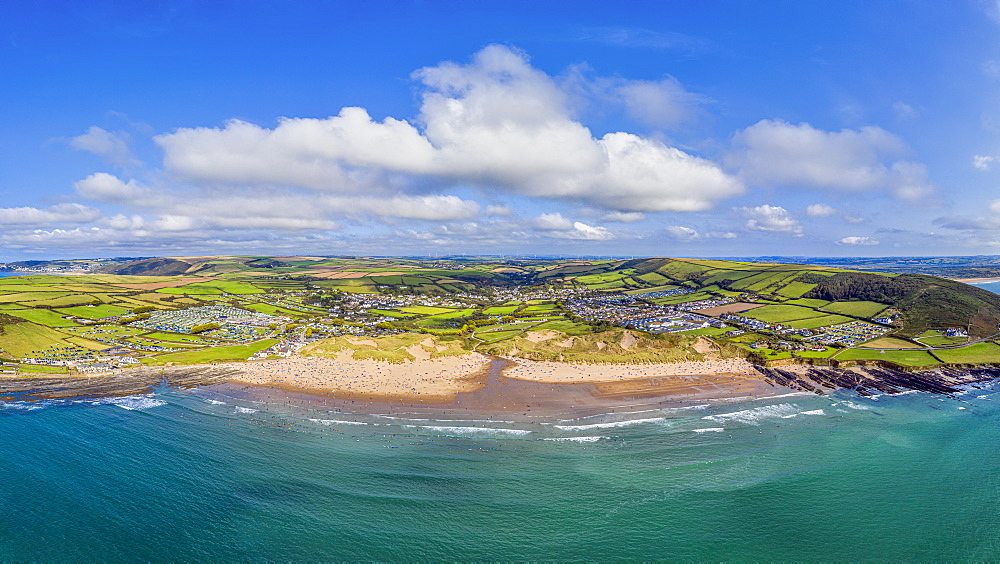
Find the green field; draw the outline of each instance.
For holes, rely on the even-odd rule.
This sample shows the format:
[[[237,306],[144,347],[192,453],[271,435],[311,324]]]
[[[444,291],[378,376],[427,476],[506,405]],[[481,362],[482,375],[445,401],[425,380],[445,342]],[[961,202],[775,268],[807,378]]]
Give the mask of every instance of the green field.
[[[433,315],[453,313],[457,310],[450,308],[428,306],[412,306],[408,307],[398,308],[404,312],[425,315]]]
[[[53,299],[71,295],[66,292],[57,292],[57,293],[41,291],[31,291],[23,292],[0,295],[0,303],[25,302]]]
[[[4,332],[0,337],[0,347],[6,352],[16,358],[22,358],[33,352],[47,349],[53,346],[60,346],[66,344],[67,335],[47,327],[30,323],[19,323],[4,326]]]
[[[822,316],[800,320],[790,321],[783,324],[799,329],[817,329],[819,328],[842,323],[853,320],[847,317],[836,315],[820,315]]]
[[[832,302],[821,309],[835,313],[864,318],[870,318],[874,317],[880,312],[886,309],[889,306],[877,302],[865,301],[849,301],[845,302]]]
[[[956,349],[944,349],[934,351],[934,354],[944,362],[949,363],[976,364],[987,363],[1000,363],[1000,346],[992,342],[983,342]]]
[[[66,327],[77,326],[78,324],[72,321],[65,319],[57,312],[44,309],[31,309],[27,310],[11,310],[7,312],[10,315],[18,317],[42,325],[50,327]]]
[[[786,285],[778,290],[777,289],[777,294],[785,297],[798,298],[815,287],[815,284],[808,284],[800,282],[791,282]]]
[[[198,364],[221,361],[232,361],[245,360],[254,354],[270,347],[277,343],[277,339],[267,339],[250,344],[203,349],[166,354],[151,358],[143,358],[142,363],[150,365],[162,365],[167,363],[186,364]]]
[[[65,315],[70,315],[82,318],[94,319],[98,319],[111,316],[118,316],[126,314],[129,310],[121,307],[109,305],[102,305],[98,306],[83,306],[67,308],[61,308],[59,311]]]
[[[909,366],[926,366],[940,364],[938,360],[928,352],[919,350],[915,351],[901,351],[885,350],[884,353],[876,350],[846,349],[834,357],[838,360],[883,360],[890,361]]]
[[[763,307],[757,308],[744,313],[743,315],[748,317],[769,323],[778,323],[822,317],[824,314],[812,309],[804,307],[792,305],[768,305]]]
[[[484,310],[483,313],[487,315],[509,315],[513,313],[517,310],[518,306],[514,305],[515,306],[503,306],[491,307]]]
[[[794,356],[802,358],[829,358],[839,350],[835,348],[829,347],[825,347],[825,351],[795,351]]]
[[[916,340],[929,346],[948,346],[961,345],[969,341],[968,337],[949,337],[945,335],[943,331],[937,330],[929,330],[916,337]]]
[[[816,299],[808,299],[798,298],[800,299],[789,300],[784,303],[794,305],[799,305],[814,308],[821,308],[831,302],[826,300]]]
[[[251,284],[233,280],[220,280],[216,281],[192,283],[184,286],[169,288],[162,288],[156,292],[167,294],[189,294],[193,295],[204,294],[220,294],[224,293],[237,294],[257,294],[264,293],[264,291]]]
[[[862,347],[876,349],[911,349],[920,348],[920,346],[912,342],[892,337],[881,337],[864,343]]]

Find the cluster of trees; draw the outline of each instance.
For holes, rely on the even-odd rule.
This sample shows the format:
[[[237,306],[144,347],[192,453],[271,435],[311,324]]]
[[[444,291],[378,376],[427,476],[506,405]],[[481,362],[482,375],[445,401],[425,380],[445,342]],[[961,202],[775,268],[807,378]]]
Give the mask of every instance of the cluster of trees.
[[[125,324],[149,318],[151,316],[147,313],[139,313],[131,316],[125,317],[121,317],[118,322],[121,324]]]
[[[216,322],[209,322],[202,324],[196,325],[191,328],[190,333],[195,334],[201,333],[212,330],[218,329],[220,328],[220,324]]]
[[[906,296],[926,285],[926,281],[919,279],[922,277],[911,275],[901,275],[893,277],[861,272],[845,272],[830,276],[808,273],[798,276],[797,281],[817,284],[817,286],[802,296],[806,298],[812,298],[833,301],[841,300],[862,301],[871,301],[889,304],[894,304]]]

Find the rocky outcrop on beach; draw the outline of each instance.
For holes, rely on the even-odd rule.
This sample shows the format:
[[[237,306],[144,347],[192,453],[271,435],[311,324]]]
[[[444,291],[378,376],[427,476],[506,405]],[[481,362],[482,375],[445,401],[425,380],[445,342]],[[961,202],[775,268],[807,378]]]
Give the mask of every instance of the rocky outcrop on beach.
[[[987,367],[958,370],[954,369],[940,369],[931,371],[911,372],[897,370],[890,368],[870,366],[845,369],[822,367],[798,367],[798,369],[784,369],[753,366],[766,382],[773,385],[823,394],[838,388],[851,389],[862,395],[871,395],[877,393],[886,393],[893,394],[908,391],[919,391],[937,394],[952,395],[960,391],[957,386],[1000,377],[1000,368]]]
[[[96,397],[121,396],[147,392],[154,386],[162,385],[183,388],[219,383],[228,379],[239,373],[237,369],[225,367],[186,366],[188,367],[138,368],[121,370],[108,374],[93,376],[75,376],[11,377],[0,378],[0,399],[18,397],[22,399],[54,399],[74,397]]]

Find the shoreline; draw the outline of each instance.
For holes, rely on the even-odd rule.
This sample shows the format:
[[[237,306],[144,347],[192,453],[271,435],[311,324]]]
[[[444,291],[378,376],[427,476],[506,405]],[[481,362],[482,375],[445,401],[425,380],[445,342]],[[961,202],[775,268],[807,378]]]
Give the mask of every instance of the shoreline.
[[[718,402],[731,403],[791,394],[828,394],[838,389],[853,390],[862,395],[916,391],[953,395],[958,386],[997,378],[1000,369],[986,367],[905,373],[876,367],[836,369],[800,365],[777,368],[758,367],[743,360],[718,360],[664,364],[580,364],[524,360],[471,353],[462,355],[395,364],[384,361],[305,357],[239,363],[131,369],[97,376],[0,378],[0,400],[33,401],[51,399],[110,397],[149,393],[165,386],[277,405],[298,402],[314,408],[378,414],[417,413],[495,416],[521,415],[529,417],[570,416],[663,408],[681,408]]]
[[[768,383],[761,379],[738,378],[733,374],[672,375],[586,382],[542,382],[508,377],[506,373],[517,366],[508,359],[494,356],[485,370],[476,374],[478,388],[457,393],[450,397],[405,395],[394,396],[336,391],[268,383],[252,383],[240,378],[234,378],[202,388],[204,393],[237,400],[363,414],[402,414],[449,417],[456,416],[549,418],[554,417],[577,417],[611,413],[627,413],[646,409],[687,408],[713,402],[732,403],[802,392],[794,389]]]
[[[494,357],[474,352],[462,355],[412,361],[397,364],[372,360],[355,360],[342,356],[327,358],[295,356],[283,359],[223,365],[237,372],[227,380],[235,385],[246,384],[339,399],[427,404],[453,404],[464,394],[475,394],[487,387],[491,378],[502,378],[509,385],[524,387],[535,385],[552,389],[563,386],[584,385],[594,396],[631,394],[660,395],[712,395],[712,391],[728,398],[730,388],[744,390],[767,384],[746,360],[714,360],[660,364],[584,364],[536,361],[510,357]]]
[[[952,280],[968,284],[985,283],[989,283],[1000,282],[1000,277],[978,277],[976,278],[956,278],[952,279]]]

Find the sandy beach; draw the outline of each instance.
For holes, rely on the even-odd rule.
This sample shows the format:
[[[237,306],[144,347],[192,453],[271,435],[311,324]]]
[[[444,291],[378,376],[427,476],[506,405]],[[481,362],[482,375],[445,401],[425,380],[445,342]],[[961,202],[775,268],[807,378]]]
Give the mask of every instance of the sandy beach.
[[[477,391],[485,386],[492,358],[478,353],[412,361],[397,364],[373,360],[354,360],[345,354],[339,358],[291,357],[286,359],[251,362],[231,365],[242,373],[229,379],[235,383],[307,391],[341,397],[442,403],[452,401],[461,393]],[[503,358],[505,366],[499,375],[514,381],[543,384],[594,385],[593,391],[598,394],[614,394],[642,392],[666,395],[716,392],[721,396],[730,396],[735,388],[742,389],[749,383],[759,384],[759,374],[744,360],[724,360],[638,365],[596,365],[533,361],[516,358]]]
[[[986,277],[984,278],[957,278],[953,279],[953,280],[965,283],[983,283],[1000,282],[1000,278],[996,277]]]
[[[357,360],[346,358],[321,358],[296,356],[284,359],[249,362],[231,365],[241,371],[240,375],[232,377],[231,381],[261,386],[287,387],[348,396],[355,396],[438,400],[453,398],[461,392],[474,390],[482,385],[480,376],[488,368],[491,358],[474,352],[464,355],[412,361],[398,364],[373,360]]]
[[[503,372],[506,377],[515,379],[548,383],[600,383],[653,378],[685,377],[701,375],[723,375],[744,379],[759,379],[759,373],[755,371],[750,363],[743,359],[698,361],[656,364],[583,364],[527,360],[515,358],[506,359],[516,364]]]

